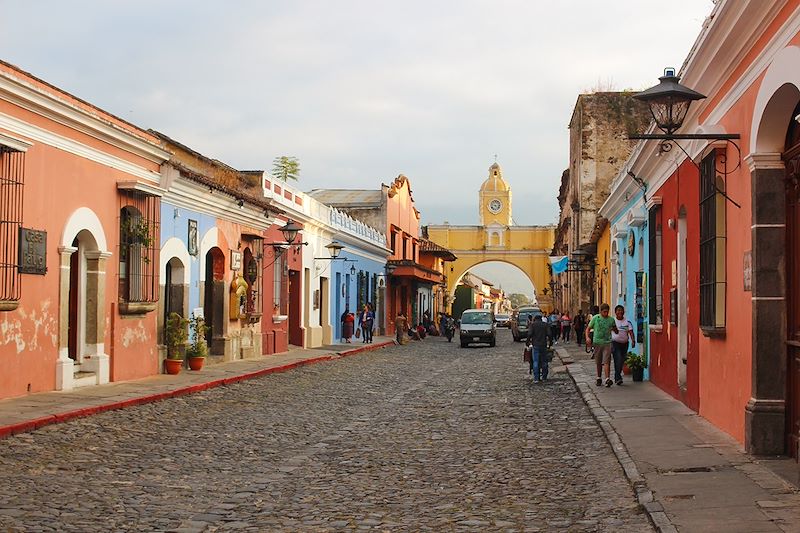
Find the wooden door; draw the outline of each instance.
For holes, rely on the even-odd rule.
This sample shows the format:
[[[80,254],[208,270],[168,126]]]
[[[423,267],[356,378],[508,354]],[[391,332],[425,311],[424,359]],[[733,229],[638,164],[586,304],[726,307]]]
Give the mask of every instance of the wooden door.
[[[79,320],[78,308],[80,299],[80,282],[79,258],[80,250],[77,250],[70,255],[69,282],[69,296],[68,307],[69,311],[68,320],[68,354],[70,358],[77,361],[78,357],[79,344],[78,340]],[[78,248],[79,244],[77,239],[72,243],[73,247]]]
[[[786,253],[787,283],[787,367],[786,430],[786,445],[788,454],[797,459],[800,445],[800,144],[793,149],[786,152],[786,180],[787,186],[786,209],[787,220],[786,233],[787,242]]]

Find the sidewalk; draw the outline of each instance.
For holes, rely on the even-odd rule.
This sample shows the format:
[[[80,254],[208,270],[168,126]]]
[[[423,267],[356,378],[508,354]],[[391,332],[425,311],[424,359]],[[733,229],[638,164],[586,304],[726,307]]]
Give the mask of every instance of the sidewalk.
[[[34,430],[40,427],[102,412],[161,400],[253,378],[306,365],[382,348],[394,344],[392,338],[376,336],[373,344],[364,344],[359,341],[349,344],[339,344],[308,349],[296,348],[285,353],[206,366],[199,373],[183,369],[180,374],[174,376],[162,374],[142,379],[74,389],[69,391],[60,391],[40,393],[0,401],[0,439],[15,434]]]
[[[764,460],[748,456],[737,442],[650,382],[634,383],[625,375],[625,385],[608,388],[595,386],[595,363],[584,350],[573,343],[557,345],[558,353],[588,406],[604,431],[639,499],[658,531],[790,532],[800,532],[800,466],[787,459]]]

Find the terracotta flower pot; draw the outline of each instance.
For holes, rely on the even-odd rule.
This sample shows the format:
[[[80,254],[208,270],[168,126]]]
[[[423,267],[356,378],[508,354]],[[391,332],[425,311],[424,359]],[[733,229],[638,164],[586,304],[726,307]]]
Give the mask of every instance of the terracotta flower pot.
[[[198,371],[202,369],[203,365],[204,365],[205,357],[189,357],[188,362],[190,370],[194,371]]]
[[[165,359],[165,367],[167,374],[174,375],[179,374],[183,363],[183,359]]]

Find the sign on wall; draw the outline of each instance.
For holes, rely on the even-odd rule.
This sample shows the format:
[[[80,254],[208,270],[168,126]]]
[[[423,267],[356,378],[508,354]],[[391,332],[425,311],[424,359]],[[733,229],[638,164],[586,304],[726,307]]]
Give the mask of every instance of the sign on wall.
[[[18,253],[19,261],[18,272],[24,274],[32,274],[43,275],[47,273],[46,260],[46,231],[23,228],[19,228],[19,240]]]
[[[673,325],[677,325],[678,321],[678,312],[677,305],[678,307],[677,288],[670,289],[670,323]]]
[[[231,270],[235,271],[239,271],[242,266],[242,253],[238,251],[231,250],[230,254],[230,261],[231,259],[230,266]]]
[[[743,260],[743,279],[744,291],[752,291],[752,255],[750,249],[744,253]]]
[[[636,339],[637,343],[644,343],[644,337],[645,311],[644,300],[644,272],[640,271],[635,272],[636,284],[635,307],[636,331]]]
[[[193,256],[198,256],[198,224],[196,220],[188,219],[188,238],[187,242],[188,246],[188,253]]]

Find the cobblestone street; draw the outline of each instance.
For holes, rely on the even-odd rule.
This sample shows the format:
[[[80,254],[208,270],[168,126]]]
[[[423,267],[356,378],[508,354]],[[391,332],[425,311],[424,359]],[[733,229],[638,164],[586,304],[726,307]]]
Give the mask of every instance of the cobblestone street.
[[[306,367],[192,395],[59,424],[0,441],[0,530],[21,531],[271,531],[405,530],[460,531],[651,531],[611,450],[566,373],[557,368],[546,383],[532,384],[521,359],[522,346],[503,328],[496,348],[474,347],[464,349],[439,337]]]

